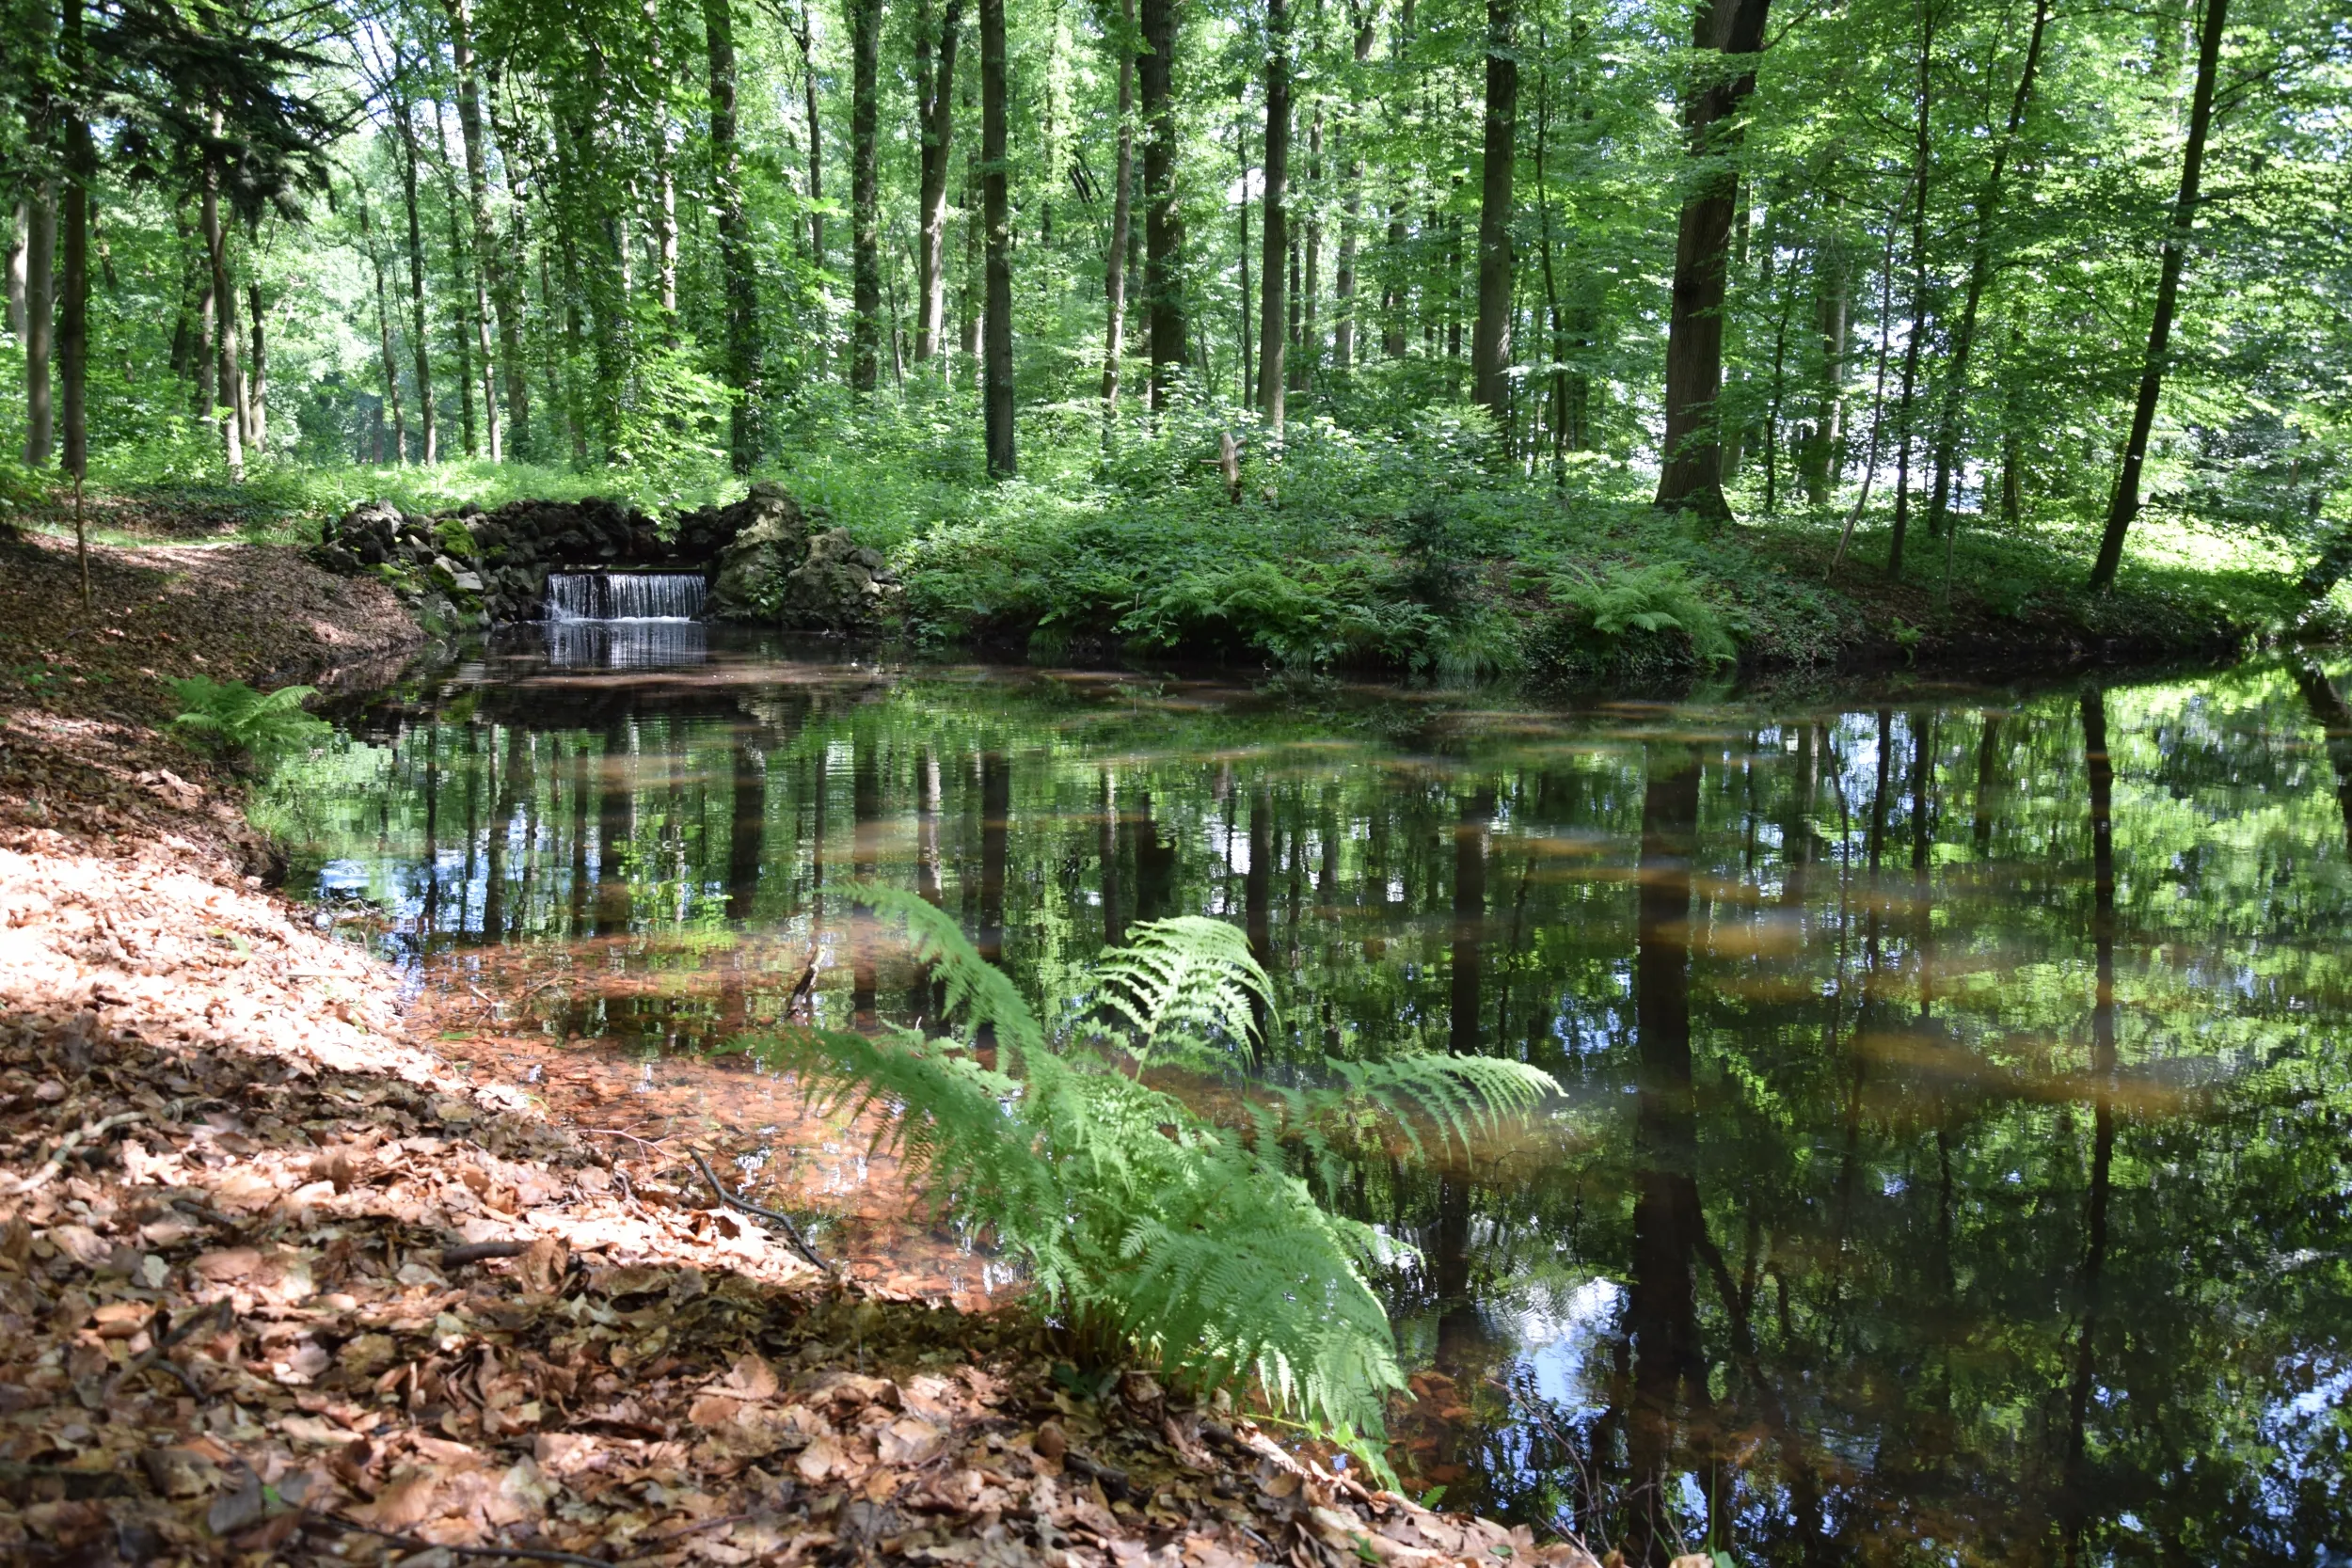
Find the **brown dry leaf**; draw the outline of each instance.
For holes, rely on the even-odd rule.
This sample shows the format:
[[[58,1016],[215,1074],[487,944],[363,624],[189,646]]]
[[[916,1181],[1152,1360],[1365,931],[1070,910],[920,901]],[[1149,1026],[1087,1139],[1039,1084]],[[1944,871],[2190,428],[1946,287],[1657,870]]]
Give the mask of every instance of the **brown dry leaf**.
[[[87,1227],[72,1224],[54,1226],[46,1233],[48,1240],[69,1258],[85,1267],[92,1267],[105,1259],[113,1247]]]
[[[724,1380],[724,1386],[729,1391],[745,1400],[761,1401],[774,1398],[781,1387],[773,1367],[756,1354],[746,1354],[735,1361]]]
[[[838,1443],[831,1435],[819,1435],[812,1440],[801,1452],[795,1462],[795,1467],[803,1479],[812,1483],[822,1481],[847,1465],[847,1456]]]
[[[374,1500],[351,1511],[353,1516],[380,1529],[405,1531],[438,1512],[436,1506],[439,1481],[431,1471],[411,1468],[403,1470]]]
[[[885,1427],[878,1435],[877,1442],[880,1462],[884,1465],[918,1466],[940,1449],[945,1435],[940,1428],[928,1421],[911,1417],[903,1417]]]
[[[230,1172],[214,1190],[214,1202],[217,1208],[232,1212],[257,1212],[275,1204],[279,1195],[278,1185],[249,1166],[241,1166]]]
[[[528,1293],[544,1295],[554,1294],[562,1286],[568,1261],[564,1243],[560,1238],[549,1235],[536,1239],[516,1261],[516,1275]]]

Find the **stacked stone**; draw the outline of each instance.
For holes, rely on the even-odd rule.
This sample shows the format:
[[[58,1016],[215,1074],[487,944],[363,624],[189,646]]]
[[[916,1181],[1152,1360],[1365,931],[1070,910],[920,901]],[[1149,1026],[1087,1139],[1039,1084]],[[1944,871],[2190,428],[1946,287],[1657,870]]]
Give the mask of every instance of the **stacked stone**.
[[[310,558],[342,575],[381,574],[415,607],[455,628],[540,619],[550,572],[650,568],[711,573],[711,618],[835,636],[882,636],[896,625],[902,590],[879,552],[858,546],[844,530],[816,528],[822,519],[772,482],[760,482],[742,501],[681,514],[667,539],[648,514],[599,497],[577,502],[517,500],[486,514],[471,503],[440,520],[404,514],[385,500],[362,503],[326,528]]]

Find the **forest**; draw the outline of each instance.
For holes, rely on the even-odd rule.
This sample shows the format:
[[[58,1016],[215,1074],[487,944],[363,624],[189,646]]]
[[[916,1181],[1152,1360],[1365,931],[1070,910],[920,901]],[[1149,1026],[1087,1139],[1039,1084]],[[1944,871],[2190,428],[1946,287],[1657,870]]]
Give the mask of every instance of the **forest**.
[[[1610,635],[1673,624],[1689,661],[1807,662],[1872,642],[1908,657],[1966,623],[1976,649],[2103,634],[2198,647],[2312,619],[2347,560],[2346,17],[2340,8],[1991,0],[1581,7],[1569,0],[964,5],[963,0],[289,5],[114,1],[10,8],[0,177],[10,192],[8,503],[61,516],[78,481],[121,497],[210,496],[248,526],[295,529],[373,495],[432,511],[520,496],[623,495],[657,508],[718,497],[738,475],[774,475],[907,574],[912,630],[933,641],[1029,641],[1041,654],[1123,647],[1478,674],[1559,662],[1525,605],[1574,606]]]
[[[2352,1561],[2352,0],[0,0],[0,1559],[35,1564],[956,1564],[962,1568],[1683,1568]]]

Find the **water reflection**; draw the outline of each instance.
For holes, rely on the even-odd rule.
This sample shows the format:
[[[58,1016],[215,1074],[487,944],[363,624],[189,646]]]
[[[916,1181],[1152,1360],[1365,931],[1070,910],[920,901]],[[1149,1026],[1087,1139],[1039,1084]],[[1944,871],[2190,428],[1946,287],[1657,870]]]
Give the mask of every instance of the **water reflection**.
[[[704,663],[709,656],[707,627],[704,622],[683,619],[565,620],[550,618],[542,624],[548,662],[558,669],[612,670],[642,670],[676,668]]]
[[[2352,717],[2328,670],[2303,661],[2170,684],[2037,694],[1904,691],[1877,702],[1502,714],[1405,693],[1255,694],[1185,683],[958,670],[910,674],[792,663],[723,645],[703,665],[607,675],[513,658],[423,676],[352,717],[353,743],[278,781],[277,810],[334,883],[365,886],[393,915],[389,945],[430,991],[483,990],[548,1033],[645,1053],[693,1053],[782,1019],[927,1018],[937,993],[847,891],[869,877],[939,901],[1057,1017],[1082,1008],[1085,962],[1140,920],[1200,911],[1240,925],[1283,992],[1263,1071],[1306,1053],[1364,1057],[1407,1046],[1510,1054],[1553,1072],[1565,1093],[1545,1114],[1422,1172],[1366,1159],[1330,1195],[1422,1250],[1386,1282],[1420,1396],[1397,1421],[1399,1466],[1456,1502],[1576,1529],[1642,1563],[1718,1546],[1743,1561],[2309,1561],[2345,1548],[2352,1193],[2344,1166]],[[739,1143],[789,1154],[745,1117]]]

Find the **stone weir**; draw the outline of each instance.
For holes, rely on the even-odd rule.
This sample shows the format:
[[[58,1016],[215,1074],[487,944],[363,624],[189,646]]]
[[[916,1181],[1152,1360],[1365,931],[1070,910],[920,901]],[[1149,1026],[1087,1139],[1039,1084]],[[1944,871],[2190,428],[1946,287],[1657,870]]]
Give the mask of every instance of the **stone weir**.
[[[902,593],[884,559],[773,483],[761,482],[740,501],[677,514],[666,526],[644,512],[598,497],[577,502],[518,500],[487,512],[470,504],[441,517],[408,515],[385,500],[363,503],[326,526],[310,558],[342,575],[381,577],[407,602],[428,631],[445,634],[547,617],[549,577],[582,574],[700,573],[707,582],[706,619],[845,638],[883,639],[898,628]]]

